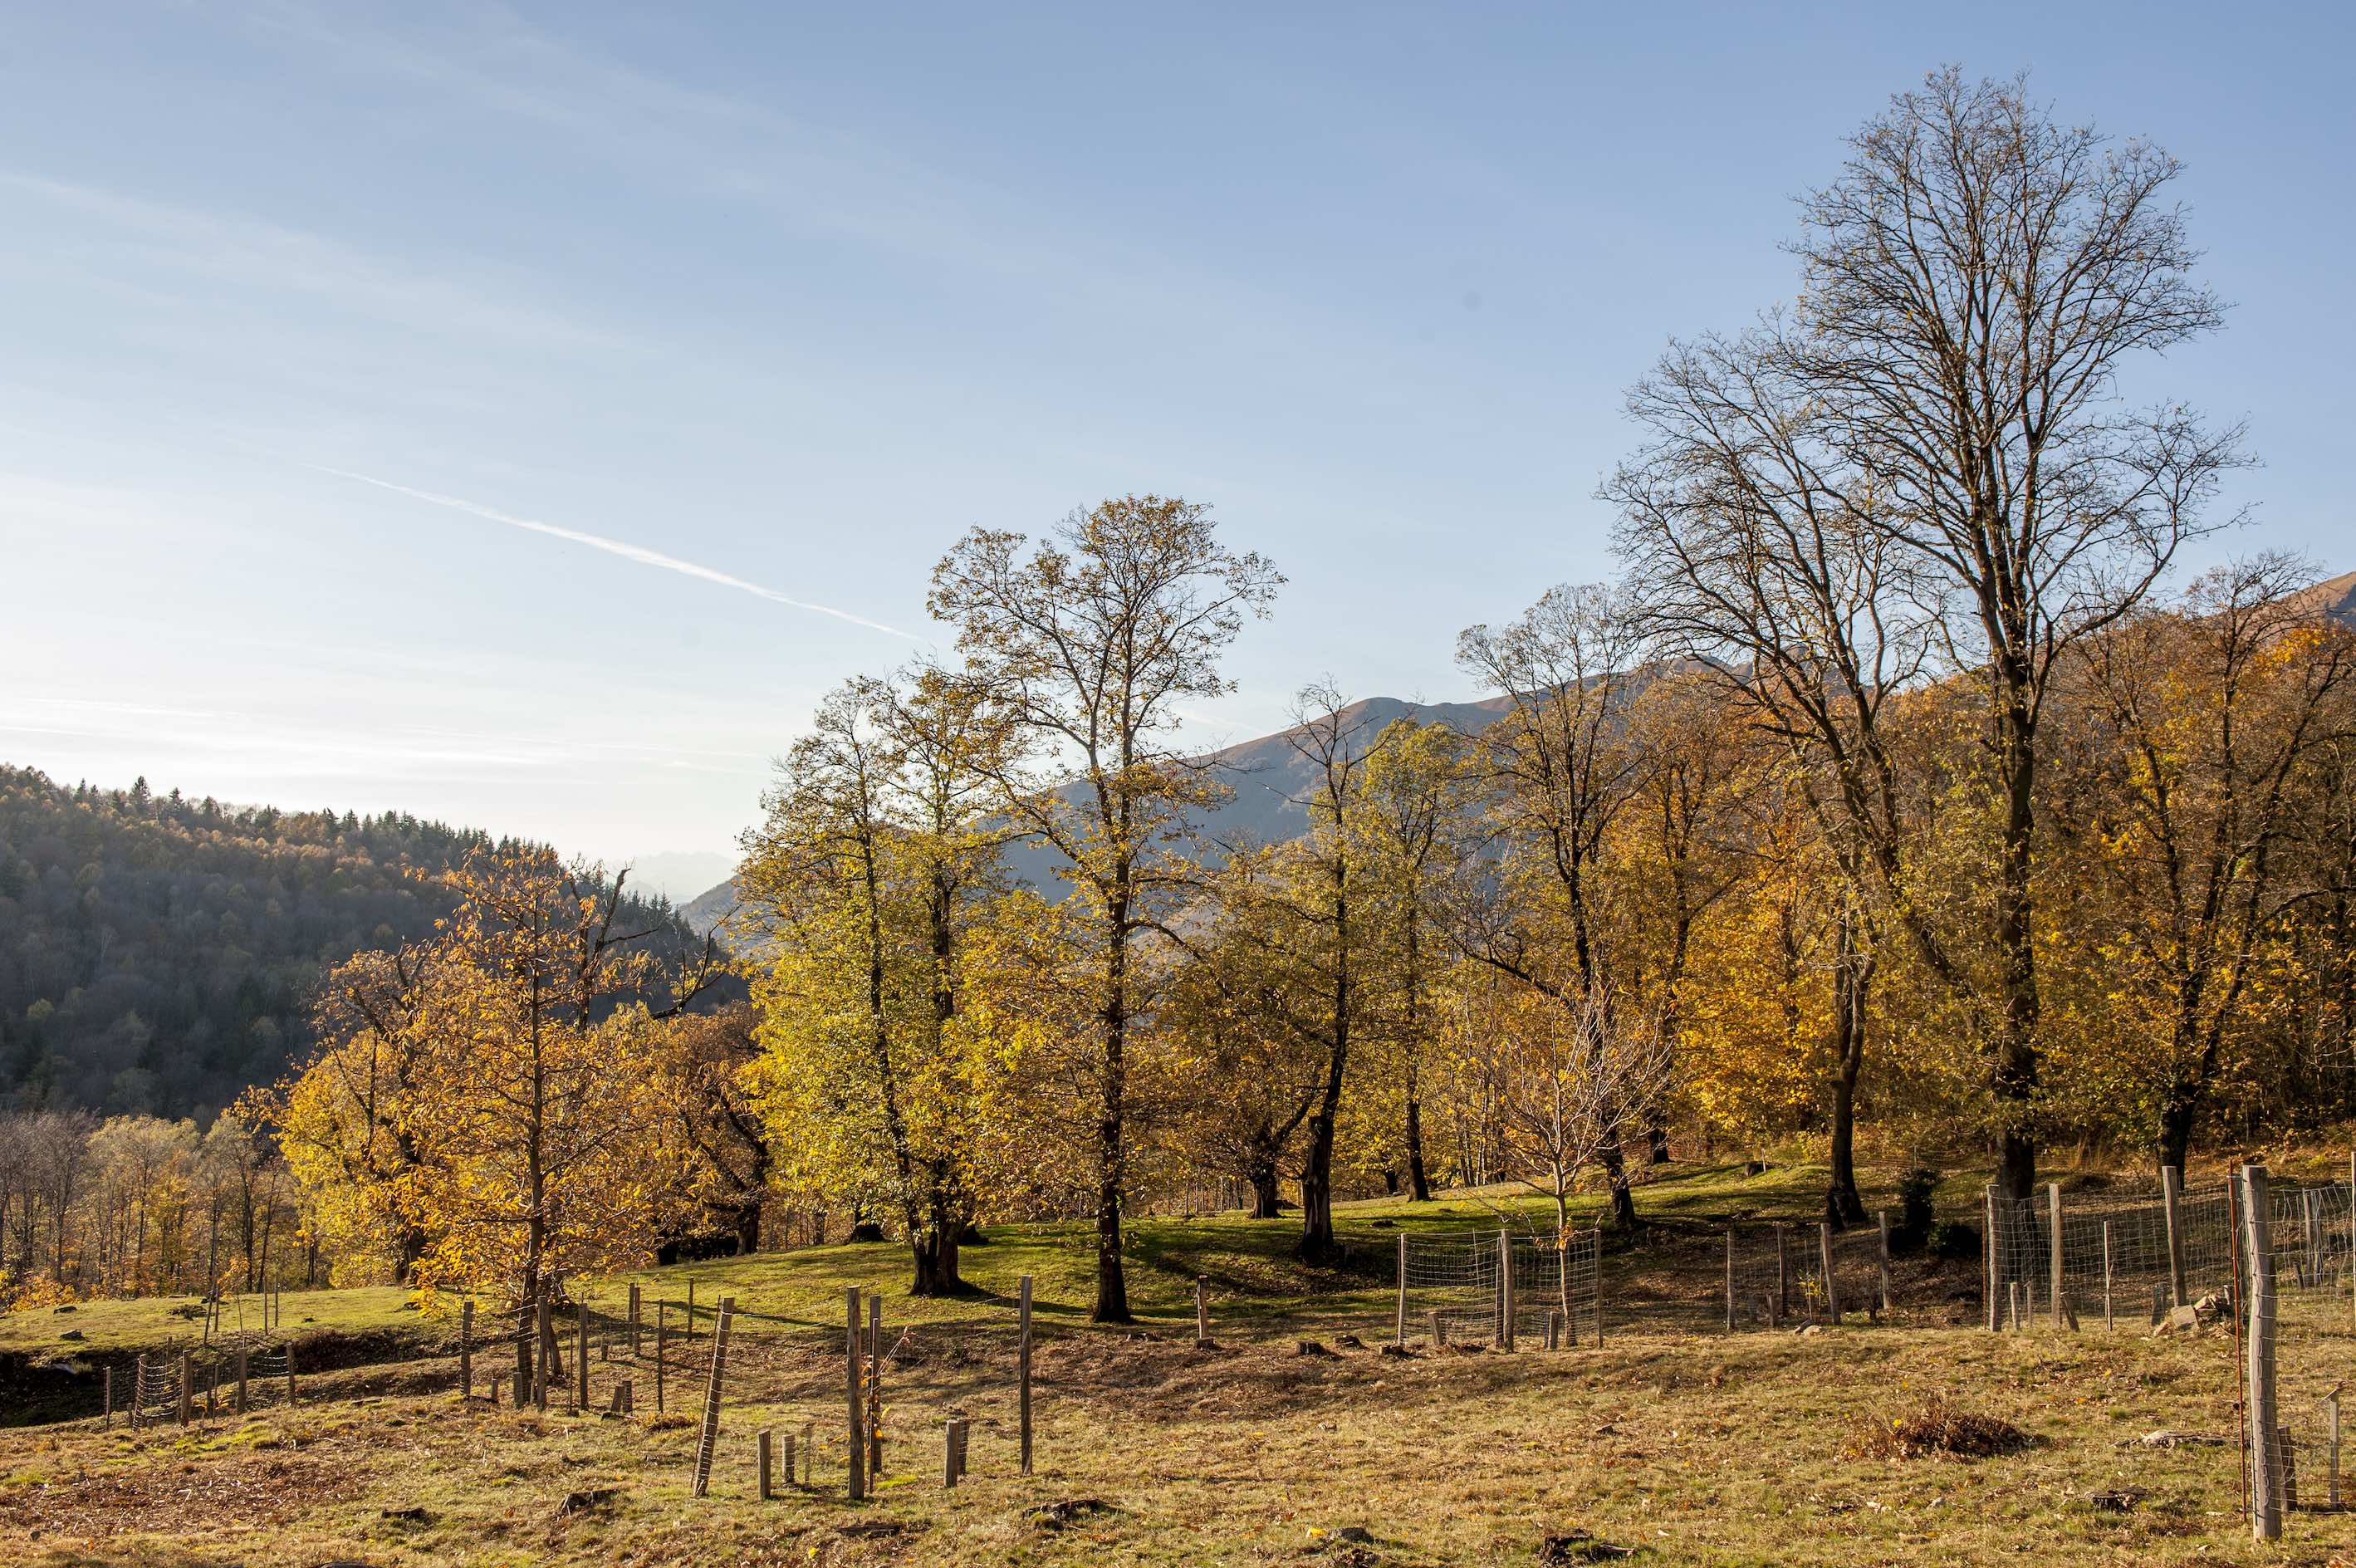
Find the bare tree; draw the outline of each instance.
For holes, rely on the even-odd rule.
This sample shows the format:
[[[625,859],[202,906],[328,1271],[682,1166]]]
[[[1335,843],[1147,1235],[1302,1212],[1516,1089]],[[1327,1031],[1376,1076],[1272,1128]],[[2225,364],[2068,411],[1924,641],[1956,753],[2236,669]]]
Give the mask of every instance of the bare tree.
[[[2034,1182],[2040,1018],[2033,889],[2040,725],[2056,660],[2134,609],[2203,520],[2221,472],[2237,461],[2239,430],[2211,431],[2179,405],[2131,409],[2118,386],[2124,365],[2216,328],[2222,307],[2189,276],[2195,260],[2181,209],[2164,199],[2179,165],[2154,147],[2057,124],[2016,81],[1970,83],[1953,67],[1934,73],[1854,135],[1842,177],[1802,200],[1803,305],[1790,328],[1777,321],[1729,359],[1763,364],[1774,395],[1720,400],[1681,385],[1676,350],[1664,372],[1670,413],[1721,456],[1760,467],[1731,489],[1739,500],[1770,496],[1786,515],[1833,516],[1874,542],[1858,555],[1901,573],[1946,665],[1982,688],[1999,844],[1988,935],[1998,971],[1984,1015],[2003,1191],[2025,1197]],[[1958,984],[1956,965],[1901,900],[1894,909],[1935,972]],[[1787,410],[1804,421],[1805,444],[1781,443],[1745,425],[1765,409]],[[1639,389],[1639,418],[1655,400]]]
[[[1228,692],[1219,660],[1248,617],[1264,616],[1282,578],[1262,556],[1231,552],[1217,540],[1208,507],[1173,498],[1126,497],[1069,517],[1035,548],[1015,532],[976,529],[935,567],[928,608],[954,626],[976,681],[1050,768],[1070,769],[1070,786],[1053,789],[1009,764],[997,769],[1003,809],[1020,826],[1065,857],[1069,878],[1092,912],[1098,992],[1097,1322],[1130,1320],[1121,1255],[1121,1213],[1127,1171],[1127,1044],[1138,1011],[1131,947],[1187,879],[1173,846],[1187,831],[1187,809],[1214,799],[1221,787],[1167,744],[1183,704]]]
[[[1508,702],[1508,712],[1478,736],[1472,767],[1484,791],[1490,817],[1488,845],[1454,882],[1449,930],[1464,955],[1570,1006],[1612,1005],[1602,865],[1606,834],[1642,786],[1641,762],[1626,731],[1625,712],[1644,643],[1627,601],[1609,588],[1591,586],[1555,588],[1511,626],[1470,628],[1460,639],[1458,660]],[[1601,1154],[1612,1179],[1613,1223],[1633,1228],[1637,1218],[1617,1144]]]

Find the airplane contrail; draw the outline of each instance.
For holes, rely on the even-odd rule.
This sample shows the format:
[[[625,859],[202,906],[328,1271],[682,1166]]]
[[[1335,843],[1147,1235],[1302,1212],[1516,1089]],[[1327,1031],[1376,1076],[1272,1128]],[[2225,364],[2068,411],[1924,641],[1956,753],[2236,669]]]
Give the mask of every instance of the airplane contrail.
[[[517,528],[573,542],[642,564],[667,570],[748,594],[766,600],[830,617],[873,630],[914,641],[922,640],[913,634],[838,608],[798,598],[757,584],[701,564],[615,539],[508,513],[466,499],[421,489],[360,473],[305,462],[303,467]]]

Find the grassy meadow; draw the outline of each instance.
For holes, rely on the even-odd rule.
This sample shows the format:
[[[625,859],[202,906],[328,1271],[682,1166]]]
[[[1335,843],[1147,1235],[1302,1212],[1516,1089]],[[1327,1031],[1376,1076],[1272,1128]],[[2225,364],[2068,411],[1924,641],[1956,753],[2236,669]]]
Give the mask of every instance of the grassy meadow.
[[[1505,1191],[1347,1206],[1342,1228],[1369,1256],[1365,1273],[1306,1272],[1289,1260],[1292,1221],[1139,1219],[1130,1249],[1135,1330],[1088,1326],[1089,1235],[1082,1226],[1001,1227],[965,1255],[971,1296],[911,1302],[895,1247],[833,1247],[683,1265],[596,1283],[590,1299],[617,1310],[634,1280],[654,1299],[734,1297],[754,1318],[734,1350],[709,1497],[691,1496],[701,1378],[675,1360],[665,1411],[653,1411],[647,1363],[592,1359],[593,1405],[628,1377],[638,1409],[618,1418],[458,1399],[446,1324],[390,1290],[287,1294],[285,1329],[409,1339],[400,1358],[306,1376],[303,1404],[134,1433],[91,1420],[0,1430],[0,1561],[11,1563],[875,1563],[1430,1564],[1624,1561],[1662,1563],[2317,1563],[2356,1560],[2356,1520],[2299,1512],[2277,1547],[2253,1547],[2239,1510],[2231,1336],[2150,1339],[2143,1329],[1987,1336],[1942,1303],[1969,1262],[1912,1273],[1896,1325],[1725,1336],[1632,1323],[1579,1348],[1389,1353],[1388,1247],[1399,1226],[1456,1230],[1530,1205]],[[851,1283],[882,1290],[900,1348],[885,1377],[886,1469],[874,1498],[853,1506],[842,1496],[841,1294]],[[1813,1218],[1821,1171],[1685,1165],[1641,1190],[1658,1245],[1733,1216]],[[168,1301],[17,1315],[0,1326],[0,1350],[35,1350],[71,1321],[102,1353],[187,1336]],[[1011,1299],[1022,1273],[1034,1276],[1038,1305],[1036,1474],[1016,1475]],[[2017,1433],[1987,1457],[1913,1452],[1890,1434],[1965,1417]],[[755,1434],[795,1434],[812,1472],[766,1502],[754,1496]],[[970,1474],[955,1490],[940,1483],[942,1422],[971,1419]],[[1214,1347],[1193,1345],[1193,1283],[1210,1282]]]

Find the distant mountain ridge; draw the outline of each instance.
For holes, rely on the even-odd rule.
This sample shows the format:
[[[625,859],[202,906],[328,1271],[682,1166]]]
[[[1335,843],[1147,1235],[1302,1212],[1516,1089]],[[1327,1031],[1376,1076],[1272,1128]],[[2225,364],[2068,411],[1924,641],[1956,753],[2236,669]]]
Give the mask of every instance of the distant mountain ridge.
[[[1227,800],[1201,817],[1196,829],[1215,845],[1282,843],[1301,835],[1309,826],[1305,798],[1312,782],[1311,765],[1292,742],[1299,726],[1223,747],[1201,758],[1233,792]],[[1377,696],[1348,704],[1339,714],[1345,739],[1361,751],[1389,725],[1404,718],[1421,723],[1441,722],[1463,735],[1477,734],[1507,711],[1506,697],[1471,702],[1425,703]],[[678,912],[697,932],[710,934],[739,906],[733,879],[722,882],[677,907]],[[1019,880],[1041,888],[1055,887],[1063,858],[1046,846],[1023,843],[1009,851],[1009,867]]]
[[[1299,732],[1295,726],[1210,753],[1203,758],[1233,791],[1231,800],[1205,814],[1198,825],[1205,837],[1218,844],[1282,843],[1300,835],[1309,825],[1304,795],[1312,782],[1310,765],[1290,738]],[[1345,732],[1363,746],[1398,718],[1443,723],[1462,735],[1475,735],[1507,712],[1510,699],[1501,696],[1470,702],[1425,703],[1388,697],[1369,698],[1346,705],[1340,714]],[[2291,600],[2297,610],[2356,628],[2356,571],[2315,583]],[[740,904],[733,879],[723,881],[677,907],[678,912],[699,934],[711,934]],[[1015,875],[1033,886],[1053,886],[1062,858],[1042,845],[1016,845],[1008,857]]]

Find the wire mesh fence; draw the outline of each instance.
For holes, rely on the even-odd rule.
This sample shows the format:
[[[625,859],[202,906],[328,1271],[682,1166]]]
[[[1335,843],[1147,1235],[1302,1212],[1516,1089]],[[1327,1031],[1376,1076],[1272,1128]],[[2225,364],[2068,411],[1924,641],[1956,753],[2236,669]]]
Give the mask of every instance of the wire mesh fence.
[[[1555,1347],[1595,1331],[1600,1250],[1595,1231],[1524,1232],[1502,1229],[1401,1234],[1398,1245],[1394,1330],[1401,1340],[1419,1334],[1437,1345],[1481,1341],[1506,1348],[1524,1345]]]
[[[2011,1202],[1988,1192],[1983,1204],[1986,1318],[1989,1328],[2080,1327],[2094,1322],[2114,1329],[2155,1324],[2170,1309],[2228,1295],[2233,1278],[2232,1198],[2225,1184],[2179,1191],[2170,1172],[2158,1194],[2065,1194],[2051,1185],[2029,1198]]]
[[[2237,1195],[2241,1228],[2236,1323],[2244,1413],[2241,1428],[2244,1481],[2255,1535],[2264,1540],[2279,1535],[2286,1511],[2340,1511],[2348,1501],[2340,1473],[2340,1385],[2356,1346],[2356,1272],[2351,1272],[2351,1186],[2345,1184],[2276,1185],[2261,1166],[2240,1172]]]

